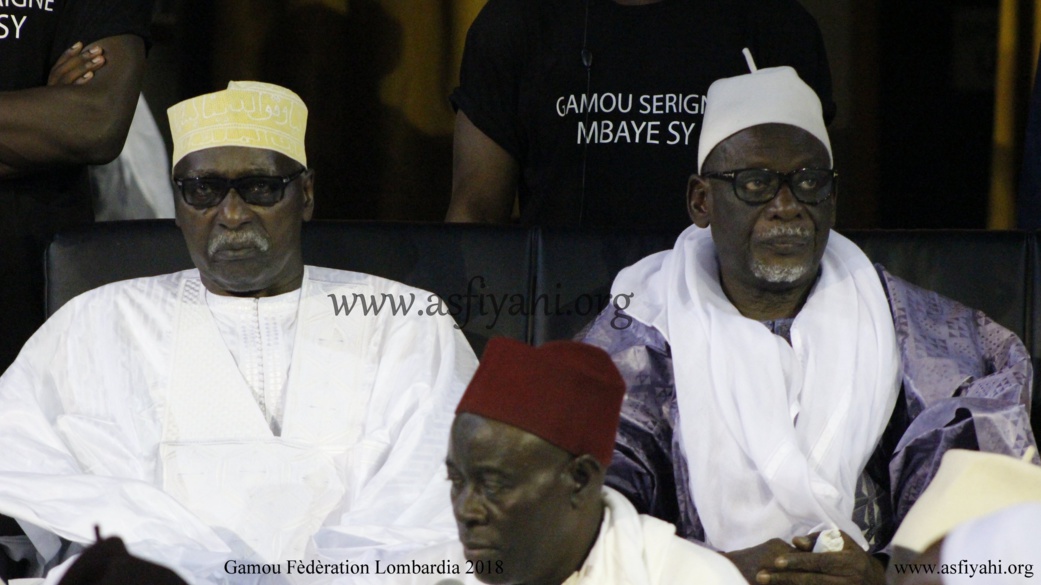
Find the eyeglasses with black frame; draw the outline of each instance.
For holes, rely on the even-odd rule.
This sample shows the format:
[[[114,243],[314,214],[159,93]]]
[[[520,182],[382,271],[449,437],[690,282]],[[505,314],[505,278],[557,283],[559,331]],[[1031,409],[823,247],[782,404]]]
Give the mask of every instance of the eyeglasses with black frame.
[[[788,185],[793,195],[798,201],[806,204],[815,205],[822,203],[836,192],[838,173],[831,169],[822,169],[802,168],[786,173],[769,169],[751,168],[704,174],[706,178],[730,181],[737,199],[750,204],[765,204],[777,196],[783,183]]]
[[[287,176],[254,176],[231,179],[220,177],[204,177],[174,178],[174,182],[177,186],[185,203],[197,209],[208,209],[220,204],[233,187],[245,203],[261,207],[270,207],[279,203],[284,197],[286,187],[305,172],[305,167],[292,174]]]

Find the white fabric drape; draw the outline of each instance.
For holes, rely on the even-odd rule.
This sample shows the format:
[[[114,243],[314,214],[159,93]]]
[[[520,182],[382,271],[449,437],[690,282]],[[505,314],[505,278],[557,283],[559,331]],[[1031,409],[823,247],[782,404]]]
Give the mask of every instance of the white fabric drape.
[[[274,436],[207,311],[197,270],[107,285],[68,302],[32,337],[0,383],[0,512],[77,543],[93,543],[95,524],[104,534],[123,537],[130,552],[175,568],[193,582],[225,581],[224,561],[277,561],[271,557],[303,552],[298,537],[319,512],[319,527],[304,543],[309,554],[321,555],[324,532],[333,531],[340,537],[333,545],[353,546],[370,554],[450,538],[455,534],[443,465],[454,407],[477,365],[472,350],[450,317],[394,314],[336,314],[329,293],[413,295],[420,306],[431,294],[370,275],[308,267],[301,299],[281,437]],[[292,507],[276,503],[286,495],[280,486],[291,480],[316,497],[297,518],[282,518]],[[233,472],[234,465],[255,465],[278,473],[269,491],[262,482]],[[183,349],[200,340],[199,330],[209,330],[206,360]],[[301,460],[322,473],[290,478]],[[245,506],[235,498],[248,496],[259,502],[270,496],[273,506]],[[186,314],[203,319],[180,329],[184,337],[178,342],[178,323]],[[194,289],[193,305],[182,301],[180,291]],[[251,535],[270,537],[270,542],[248,542]],[[232,402],[242,407],[231,413],[220,406]],[[329,507],[323,498],[333,492],[340,495]],[[233,510],[249,508],[251,514],[235,516]],[[303,454],[302,460],[277,454]]]
[[[572,575],[563,585],[607,584],[630,585],[651,585],[685,583],[742,585],[745,581],[734,565],[719,554],[676,537],[674,526],[650,516],[638,514],[634,507],[620,494],[609,488],[604,488],[605,511],[603,524],[597,540],[581,569]]]
[[[605,510],[597,539],[579,570],[573,573],[562,585],[671,585],[686,584],[709,585],[745,585],[745,581],[736,567],[722,555],[676,536],[674,526],[651,516],[639,514],[626,498],[611,488],[603,487]],[[341,585],[360,583],[370,585],[482,585],[474,574],[456,576],[418,575],[395,576],[391,575],[329,579],[327,583]],[[389,563],[440,563],[445,560],[466,570],[467,566],[461,545],[457,540],[391,559]]]
[[[682,443],[687,459],[693,498],[710,544],[724,551],[745,548],[776,537],[784,539],[836,526],[867,547],[862,534],[852,520],[855,485],[892,413],[899,386],[899,358],[889,305],[874,267],[859,248],[833,231],[821,263],[821,275],[791,328],[791,346],[756,321],[743,317],[722,292],[715,249],[710,230],[692,226],[679,237],[674,248],[648,257],[621,272],[614,282],[612,294],[635,293],[627,313],[660,331],[672,346]]]

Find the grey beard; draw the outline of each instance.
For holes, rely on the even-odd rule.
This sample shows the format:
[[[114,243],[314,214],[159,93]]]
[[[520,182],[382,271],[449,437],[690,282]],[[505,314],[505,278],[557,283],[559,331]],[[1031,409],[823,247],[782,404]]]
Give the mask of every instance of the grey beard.
[[[782,283],[792,283],[798,280],[805,275],[809,267],[805,265],[791,266],[786,266],[768,265],[760,261],[754,260],[751,268],[754,275],[761,280],[768,282],[777,284]]]
[[[753,260],[751,267],[753,275],[761,280],[775,284],[795,282],[805,275],[809,269],[809,265],[785,266],[769,265],[757,260]],[[759,239],[767,240],[771,238],[783,236],[795,236],[813,238],[811,230],[786,226],[777,226],[759,237]]]
[[[224,249],[229,248],[254,247],[258,249],[262,252],[267,252],[270,247],[270,241],[266,236],[255,229],[250,229],[242,231],[222,231],[210,238],[207,247],[207,252],[211,256]]]

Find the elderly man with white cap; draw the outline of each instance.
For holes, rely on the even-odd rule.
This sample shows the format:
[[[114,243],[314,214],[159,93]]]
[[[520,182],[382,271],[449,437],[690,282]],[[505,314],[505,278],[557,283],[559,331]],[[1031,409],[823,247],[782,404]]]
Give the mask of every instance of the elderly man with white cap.
[[[613,313],[600,315],[583,339],[610,352],[629,385],[608,483],[631,499],[639,510],[676,523],[682,535],[726,552],[749,581],[763,584],[880,582],[892,532],[934,474],[942,452],[954,446],[1018,455],[1035,442],[1027,420],[1032,374],[1028,352],[1014,335],[978,312],[904,282],[873,264],[856,245],[833,231],[838,181],[818,98],[790,67],[757,70],[747,54],[752,74],[719,80],[710,87],[696,175],[689,180],[687,202],[693,225],[679,236],[673,249],[650,256],[620,272],[611,288],[614,294],[631,294],[632,327],[616,329]],[[813,554],[814,547],[839,551]]]
[[[469,345],[450,317],[379,314],[337,316],[329,296],[429,294],[371,275],[305,266],[301,258],[301,227],[314,210],[313,177],[304,152],[306,108],[295,93],[264,83],[232,82],[227,90],[187,100],[170,108],[177,221],[197,269],[112,284],[81,295],[62,307],[29,341],[0,384],[0,513],[19,520],[38,552],[38,571],[46,570],[93,539],[96,524],[104,535],[119,536],[134,554],[170,565],[193,581],[222,581],[245,570],[328,551],[338,561],[401,545],[444,539],[454,533],[442,463],[454,408],[477,364]]]

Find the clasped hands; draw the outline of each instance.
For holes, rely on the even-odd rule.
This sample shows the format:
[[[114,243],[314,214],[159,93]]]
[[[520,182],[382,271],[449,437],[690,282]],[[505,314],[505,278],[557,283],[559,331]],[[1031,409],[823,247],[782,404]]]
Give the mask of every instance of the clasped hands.
[[[844,548],[839,552],[812,553],[819,532],[794,538],[791,545],[780,539],[773,539],[756,546],[723,554],[734,563],[748,582],[753,585],[872,585],[885,583],[885,568],[881,562],[870,555],[843,531]]]

